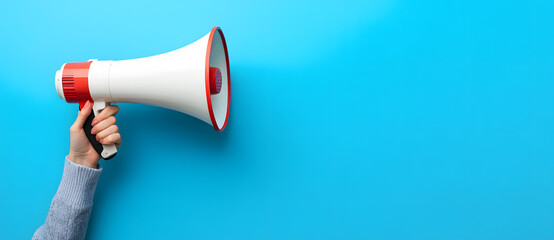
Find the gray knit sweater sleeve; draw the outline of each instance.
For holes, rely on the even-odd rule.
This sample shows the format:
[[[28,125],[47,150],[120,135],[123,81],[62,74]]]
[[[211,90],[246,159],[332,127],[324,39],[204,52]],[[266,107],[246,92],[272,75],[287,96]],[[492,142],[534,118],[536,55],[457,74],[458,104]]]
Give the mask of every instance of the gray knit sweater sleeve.
[[[91,211],[95,189],[102,169],[100,166],[96,169],[89,168],[72,162],[66,158],[62,179],[56,194],[53,199],[45,222],[34,234],[33,239],[84,239]]]

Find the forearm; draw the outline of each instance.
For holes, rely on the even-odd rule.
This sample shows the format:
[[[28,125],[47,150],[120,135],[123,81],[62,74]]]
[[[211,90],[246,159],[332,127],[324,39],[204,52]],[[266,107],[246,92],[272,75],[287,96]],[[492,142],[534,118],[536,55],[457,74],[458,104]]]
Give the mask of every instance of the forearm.
[[[65,162],[64,171],[60,185],[57,192],[52,201],[45,223],[34,234],[33,239],[84,239],[93,203],[94,194],[98,179],[102,170],[99,165],[97,170],[73,163],[66,158]]]

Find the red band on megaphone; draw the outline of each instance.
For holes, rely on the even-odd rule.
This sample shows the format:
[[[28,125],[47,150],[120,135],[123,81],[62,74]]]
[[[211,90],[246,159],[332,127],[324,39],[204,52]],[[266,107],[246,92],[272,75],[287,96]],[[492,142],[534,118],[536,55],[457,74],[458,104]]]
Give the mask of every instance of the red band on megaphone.
[[[78,62],[76,63],[66,63],[62,75],[62,86],[64,95],[67,102],[71,103],[78,102],[83,108],[84,103],[88,100],[92,101],[92,99],[89,91],[88,78],[89,69],[92,62]]]
[[[206,93],[208,109],[209,114],[212,125],[216,131],[221,132],[226,126],[228,121],[229,115],[231,95],[230,73],[228,53],[225,38],[222,31],[219,27],[214,27],[210,33],[207,46],[205,66],[205,81]],[[225,55],[225,61],[227,77],[227,109],[224,123],[220,128],[216,121],[215,116],[213,110],[211,99],[211,84],[210,73],[213,67],[210,67],[210,63],[211,49],[213,41],[214,35],[217,30],[220,35],[223,48]],[[218,94],[221,90],[221,85],[220,87]]]

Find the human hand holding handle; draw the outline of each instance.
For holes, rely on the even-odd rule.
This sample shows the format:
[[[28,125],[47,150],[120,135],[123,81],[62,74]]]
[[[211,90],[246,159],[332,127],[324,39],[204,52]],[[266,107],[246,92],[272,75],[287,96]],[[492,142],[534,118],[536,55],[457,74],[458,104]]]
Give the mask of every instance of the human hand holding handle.
[[[79,113],[75,122],[70,129],[70,151],[68,157],[70,160],[78,164],[92,168],[96,168],[99,160],[101,156],[93,146],[87,135],[95,135],[98,142],[104,146],[114,144],[118,148],[121,144],[121,138],[118,127],[115,124],[116,121],[115,116],[119,110],[118,106],[111,105],[104,108],[91,122],[92,129],[90,130],[90,134],[85,133],[87,119],[92,112],[93,104],[88,100]]]

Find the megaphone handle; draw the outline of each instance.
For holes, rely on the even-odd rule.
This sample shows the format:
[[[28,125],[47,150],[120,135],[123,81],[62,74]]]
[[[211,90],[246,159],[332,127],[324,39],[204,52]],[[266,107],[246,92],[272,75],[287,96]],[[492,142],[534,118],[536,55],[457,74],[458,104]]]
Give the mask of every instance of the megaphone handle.
[[[87,118],[85,122],[83,127],[86,135],[89,141],[93,147],[96,151],[103,159],[108,160],[112,158],[116,155],[117,151],[115,144],[110,144],[104,145],[96,140],[96,134],[91,134],[92,126],[92,120],[105,108],[110,105],[109,103],[103,102],[94,102],[93,107],[91,113]]]

